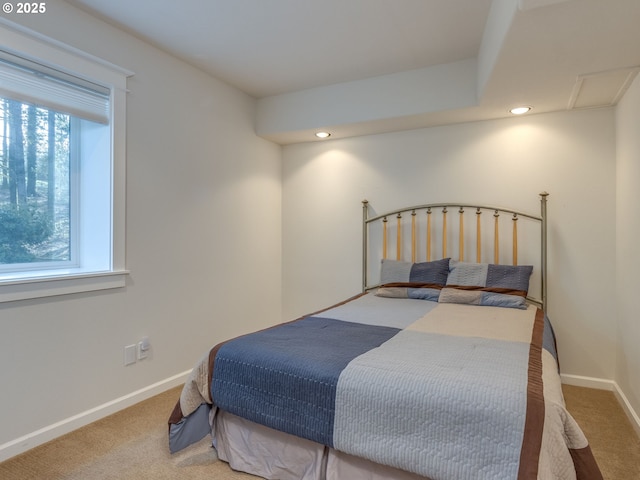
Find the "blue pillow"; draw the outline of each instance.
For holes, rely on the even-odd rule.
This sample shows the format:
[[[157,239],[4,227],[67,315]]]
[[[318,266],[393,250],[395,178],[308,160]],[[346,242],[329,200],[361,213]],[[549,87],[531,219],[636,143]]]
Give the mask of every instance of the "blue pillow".
[[[375,294],[382,297],[401,298],[409,298],[434,301],[438,301],[440,290],[446,283],[449,272],[449,257],[437,261],[414,263],[386,259],[382,260],[380,286]]]
[[[526,301],[529,287],[529,280],[533,270],[533,266],[529,265],[518,266],[460,262],[453,259],[450,263],[450,269],[446,285],[440,292],[439,303],[457,303],[527,309]]]

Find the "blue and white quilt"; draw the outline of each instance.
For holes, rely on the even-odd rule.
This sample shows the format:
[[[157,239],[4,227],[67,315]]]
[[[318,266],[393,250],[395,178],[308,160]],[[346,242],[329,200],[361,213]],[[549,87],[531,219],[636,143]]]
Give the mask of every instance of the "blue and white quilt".
[[[436,480],[483,479],[601,478],[584,435],[564,407],[557,366],[556,349],[550,323],[541,310],[531,306],[527,310],[469,305],[449,304],[409,299],[393,299],[363,295],[331,309],[219,344],[196,367],[170,419],[170,449],[175,452],[208,433],[209,424],[201,425],[211,405],[265,426],[317,442],[340,451]]]

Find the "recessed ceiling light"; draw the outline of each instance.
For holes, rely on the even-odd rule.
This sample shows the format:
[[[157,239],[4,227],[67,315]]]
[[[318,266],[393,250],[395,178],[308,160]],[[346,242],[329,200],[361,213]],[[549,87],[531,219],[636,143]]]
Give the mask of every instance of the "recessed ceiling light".
[[[532,108],[533,107],[527,106],[519,106],[521,107],[517,107],[510,109],[510,113],[514,114],[515,115],[521,115],[529,112]]]
[[[328,132],[323,131],[315,133],[315,136],[322,139],[328,138],[331,134]]]

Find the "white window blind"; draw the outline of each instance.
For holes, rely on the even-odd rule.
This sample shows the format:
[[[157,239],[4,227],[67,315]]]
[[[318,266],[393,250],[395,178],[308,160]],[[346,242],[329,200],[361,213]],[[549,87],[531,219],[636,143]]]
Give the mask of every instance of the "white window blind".
[[[25,101],[57,111],[103,124],[108,124],[110,120],[110,89],[73,76],[18,56],[0,49],[0,96],[16,100]]]

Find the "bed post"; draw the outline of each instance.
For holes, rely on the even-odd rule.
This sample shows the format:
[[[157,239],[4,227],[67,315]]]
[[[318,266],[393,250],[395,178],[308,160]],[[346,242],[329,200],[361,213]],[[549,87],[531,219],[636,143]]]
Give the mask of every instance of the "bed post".
[[[363,209],[362,216],[363,220],[362,251],[362,291],[365,292],[367,287],[367,280],[368,274],[367,269],[368,257],[367,253],[368,245],[368,226],[367,222],[368,216],[368,200],[362,200]]]
[[[547,283],[546,279],[547,275],[547,196],[550,195],[546,192],[540,193],[541,207],[541,217],[542,221],[541,230],[541,249],[542,263],[541,268],[542,306],[542,310],[546,312],[547,306]]]

